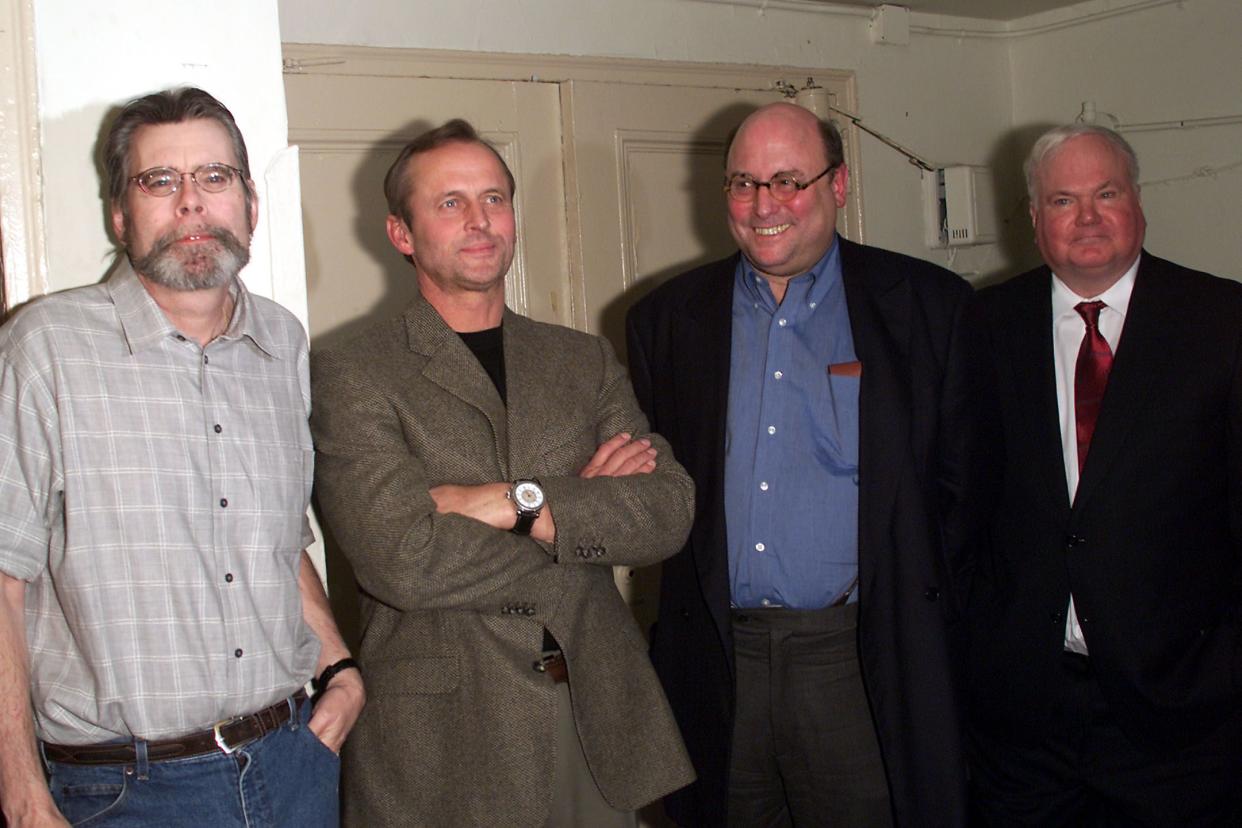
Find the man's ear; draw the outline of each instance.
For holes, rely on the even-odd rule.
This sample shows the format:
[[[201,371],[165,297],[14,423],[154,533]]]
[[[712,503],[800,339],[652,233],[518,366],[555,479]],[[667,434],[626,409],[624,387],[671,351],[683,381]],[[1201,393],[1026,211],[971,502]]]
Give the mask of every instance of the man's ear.
[[[829,184],[833,194],[835,206],[839,209],[844,208],[847,200],[849,185],[849,171],[847,166],[843,161],[830,175],[830,180]]]
[[[391,244],[401,253],[405,256],[412,256],[414,252],[412,237],[409,227],[399,216],[388,214],[386,222],[386,232]]]
[[[125,223],[125,218],[123,208],[117,203],[113,203],[111,207],[111,219],[113,231],[117,240],[124,246],[126,242]]]
[[[249,190],[250,198],[248,199],[249,205],[249,225],[252,236],[257,226],[259,203],[257,191],[252,180],[249,180],[245,183]]]

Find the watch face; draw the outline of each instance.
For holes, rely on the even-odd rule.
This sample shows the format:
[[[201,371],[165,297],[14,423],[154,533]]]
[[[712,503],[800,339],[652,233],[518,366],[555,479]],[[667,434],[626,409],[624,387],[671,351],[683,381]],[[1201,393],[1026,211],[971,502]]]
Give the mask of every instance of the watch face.
[[[538,511],[544,504],[544,494],[542,489],[535,481],[523,480],[516,483],[513,490],[513,498],[518,508],[523,511]]]

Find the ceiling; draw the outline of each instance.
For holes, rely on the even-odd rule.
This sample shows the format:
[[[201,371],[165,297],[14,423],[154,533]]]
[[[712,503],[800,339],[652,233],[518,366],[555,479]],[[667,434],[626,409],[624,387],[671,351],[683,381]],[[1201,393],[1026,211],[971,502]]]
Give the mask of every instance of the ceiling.
[[[912,11],[1008,21],[1046,11],[1078,4],[1083,0],[894,0],[893,4],[907,7]],[[819,2],[858,7],[874,7],[881,4],[875,0],[815,0]]]

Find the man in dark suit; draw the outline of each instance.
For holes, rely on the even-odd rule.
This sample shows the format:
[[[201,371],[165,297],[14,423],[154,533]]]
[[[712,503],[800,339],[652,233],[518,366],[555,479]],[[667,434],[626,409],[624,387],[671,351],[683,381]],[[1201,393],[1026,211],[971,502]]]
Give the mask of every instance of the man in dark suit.
[[[613,579],[612,566],[651,564],[675,552],[686,536],[692,512],[693,485],[660,436],[649,433],[622,369],[605,340],[522,317],[504,307],[504,280],[515,250],[514,179],[500,156],[463,121],[451,121],[407,144],[386,178],[388,239],[416,268],[420,294],[401,317],[378,324],[350,343],[316,355],[312,366],[318,497],[327,521],[353,566],[363,593],[363,635],[359,658],[374,696],[345,750],[345,822],[355,827],[528,825],[534,828],[634,826],[636,809],[689,782],[694,775],[645,651],[645,643]]]
[[[1035,236],[1046,265],[982,293],[991,368],[982,414],[996,433],[988,438],[996,499],[971,614],[971,741],[974,787],[984,825],[1237,825],[1242,733],[1240,728],[1242,531],[1242,286],[1156,258],[1142,249],[1145,230],[1135,153],[1119,134],[1093,125],[1054,128],[1037,141],[1026,166]]]
[[[630,370],[640,403],[697,483],[697,512],[689,543],[664,566],[652,656],[699,775],[698,783],[666,800],[669,813],[682,825],[947,825],[965,820],[965,768],[953,670],[955,632],[961,601],[969,427],[966,309],[972,292],[962,279],[923,261],[851,243],[835,234],[837,209],[844,207],[849,179],[838,130],[801,108],[780,102],[760,109],[741,123],[727,153],[726,185],[729,225],[741,253],[679,276],[638,302],[627,317]]]

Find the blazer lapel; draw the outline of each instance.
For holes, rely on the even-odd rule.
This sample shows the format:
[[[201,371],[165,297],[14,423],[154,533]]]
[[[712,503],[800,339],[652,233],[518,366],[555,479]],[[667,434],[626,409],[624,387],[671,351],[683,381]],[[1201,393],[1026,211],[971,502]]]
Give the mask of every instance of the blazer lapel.
[[[1057,513],[1067,516],[1070,506],[1060,428],[1060,415],[1057,401],[1052,326],[1051,273],[1045,266],[1030,277],[1016,301],[1016,311],[1008,315],[1004,328],[997,333],[997,339],[1011,354],[1004,362],[1009,367],[1022,418],[1019,433],[1030,435],[1038,467],[1032,471],[1041,478],[1050,503]]]
[[[553,432],[565,426],[580,428],[582,423],[567,424],[563,405],[573,392],[563,385],[562,379],[573,374],[575,366],[550,360],[547,348],[542,346],[538,328],[527,319],[506,309],[504,320],[504,355],[507,385],[507,432],[515,437],[509,441],[506,471],[512,470],[512,476],[532,475],[549,447],[558,443]]]
[[[869,545],[867,536],[876,531],[887,531],[900,473],[909,460],[910,422],[910,390],[909,363],[911,298],[909,286],[901,274],[869,263],[862,248],[840,237],[843,282],[855,351],[862,366],[859,408],[859,510],[860,580],[864,591],[869,592],[873,585],[865,583],[870,567],[865,567],[862,551]]]
[[[704,593],[720,599],[708,601],[723,640],[729,641],[731,622],[727,615],[730,594],[724,497],[724,467],[731,353],[733,278],[740,256],[736,255],[719,263],[716,270],[696,295],[692,296],[678,318],[674,346],[683,357],[674,361],[676,406],[684,422],[683,440],[692,445],[692,450],[680,459],[695,480],[708,482],[696,495],[704,503],[696,510],[700,521],[694,536],[704,541],[693,546],[696,566]]]
[[[1169,332],[1180,330],[1174,318],[1181,299],[1174,286],[1151,266],[1149,255],[1144,250],[1105,392],[1087,460],[1084,465],[1074,506],[1085,503],[1107,477],[1109,469],[1121,450],[1133,425],[1147,415],[1155,395],[1148,392],[1152,377],[1163,373],[1161,367],[1168,359],[1169,350],[1162,342]]]
[[[427,379],[483,413],[491,426],[498,460],[505,478],[509,476],[507,467],[508,459],[506,417],[505,406],[490,378],[477,359],[456,333],[452,331],[429,303],[419,295],[404,313],[410,350],[427,358],[422,373]]]

